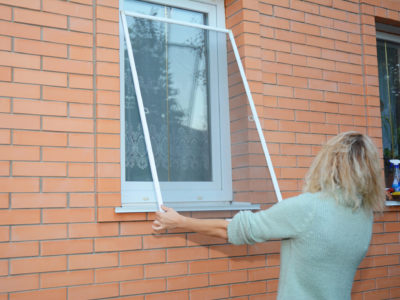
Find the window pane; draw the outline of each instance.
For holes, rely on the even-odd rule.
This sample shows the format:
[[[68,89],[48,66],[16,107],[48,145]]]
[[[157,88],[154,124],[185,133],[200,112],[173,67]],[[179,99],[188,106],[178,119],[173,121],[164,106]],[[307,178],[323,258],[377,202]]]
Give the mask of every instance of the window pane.
[[[138,18],[127,17],[128,26],[150,133],[158,174],[161,181],[212,181],[210,118],[209,106],[208,41],[207,35],[204,30]],[[125,97],[126,181],[151,181],[151,175],[142,131],[128,58],[126,53],[125,58]],[[182,20],[206,23],[206,14],[186,10],[164,7],[164,17],[173,16]],[[160,5],[155,5],[154,11],[160,12]],[[153,8],[147,7],[151,13]]]
[[[385,177],[387,186],[391,186],[393,176],[392,174],[393,170],[390,165],[389,160],[393,158],[399,158],[400,123],[399,86],[399,52],[400,46],[397,44],[382,40],[378,40],[377,43],[378,47],[377,51],[378,55],[379,83],[380,100],[382,121],[382,137],[384,154],[385,168]]]

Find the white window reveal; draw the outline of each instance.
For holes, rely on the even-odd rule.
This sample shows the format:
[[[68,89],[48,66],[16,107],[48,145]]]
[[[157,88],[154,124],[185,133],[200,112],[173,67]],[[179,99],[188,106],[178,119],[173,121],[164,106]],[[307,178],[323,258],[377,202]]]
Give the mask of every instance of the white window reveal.
[[[121,4],[121,170],[122,207],[116,208],[116,212],[149,211],[157,211],[162,202],[178,210],[223,210],[256,209],[260,206],[241,202],[232,202],[232,181],[227,73],[227,57],[226,40],[228,31],[218,31],[209,29],[224,27],[223,1],[209,3],[193,1],[182,1],[178,7],[176,1],[151,2],[131,0],[124,0]]]

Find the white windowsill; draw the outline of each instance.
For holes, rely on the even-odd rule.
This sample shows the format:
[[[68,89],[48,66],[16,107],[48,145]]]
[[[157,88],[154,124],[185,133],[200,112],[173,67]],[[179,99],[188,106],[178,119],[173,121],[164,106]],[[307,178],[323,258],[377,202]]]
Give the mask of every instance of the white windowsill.
[[[251,210],[260,210],[260,204],[254,204],[246,202],[208,202],[207,204],[205,203],[197,204],[199,203],[166,203],[166,206],[172,207],[177,211],[228,211]],[[147,212],[154,212],[158,211],[157,204],[155,203],[136,203],[129,205],[124,205],[121,207],[116,207],[115,210],[116,213]]]

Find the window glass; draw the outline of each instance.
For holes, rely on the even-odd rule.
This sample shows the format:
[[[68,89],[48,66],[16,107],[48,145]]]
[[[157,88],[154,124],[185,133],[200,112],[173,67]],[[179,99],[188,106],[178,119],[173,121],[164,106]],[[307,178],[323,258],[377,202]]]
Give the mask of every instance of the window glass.
[[[386,186],[391,186],[393,179],[393,168],[390,164],[389,159],[399,159],[400,121],[400,101],[399,97],[400,93],[399,77],[400,55],[400,44],[384,40],[379,40],[378,38],[377,43],[378,66],[379,72],[379,88],[382,123],[382,137],[385,168],[385,174]]]
[[[212,181],[211,137],[210,128],[208,38],[206,32],[201,29],[134,17],[129,17],[127,21],[131,41],[151,138],[157,170],[160,181],[168,182],[173,181]],[[152,180],[136,99],[128,57],[125,48],[125,173],[126,181],[148,181]],[[176,19],[193,23],[206,24],[206,14],[198,12],[137,1],[127,1],[127,8],[143,14]]]

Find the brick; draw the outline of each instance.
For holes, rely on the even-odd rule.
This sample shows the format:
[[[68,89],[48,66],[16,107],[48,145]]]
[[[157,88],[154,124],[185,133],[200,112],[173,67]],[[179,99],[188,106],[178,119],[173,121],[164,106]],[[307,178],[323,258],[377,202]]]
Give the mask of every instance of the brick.
[[[10,176],[10,162],[8,161],[0,161],[0,176]],[[7,205],[6,209],[8,207]]]
[[[91,48],[78,46],[74,46],[70,45],[69,48],[69,58],[75,60],[93,61],[93,49]]]
[[[167,278],[167,284],[168,290],[185,289],[190,289],[199,287],[203,287],[208,285],[208,275],[206,274],[201,274],[197,275],[189,275],[178,277],[173,277]]]
[[[10,103],[10,99],[6,98],[0,98],[0,112],[5,112],[9,113],[10,111],[11,106]]]
[[[228,271],[229,267],[229,263],[228,259],[215,259],[211,260],[202,260],[189,262],[189,270],[190,274],[201,273],[211,273],[224,271]]]
[[[118,8],[118,3],[116,3],[112,0],[98,0],[98,5],[105,6],[113,7]]]
[[[120,87],[120,83],[119,78],[114,77],[104,76],[98,75],[96,78],[96,84],[97,88],[104,90],[110,90],[119,91]]]
[[[43,70],[61,72],[92,75],[93,73],[93,63],[85,61],[80,61],[68,59],[49,57],[43,57]]]
[[[24,292],[13,294],[11,294],[10,299],[11,300],[23,300],[38,299],[42,299],[44,300],[49,299],[66,300],[67,295],[67,291],[66,288],[62,288],[64,289],[59,289],[43,290]]]
[[[33,275],[12,276],[4,277],[0,277],[0,293],[19,291],[34,289],[38,289],[39,287],[39,275],[37,274],[31,274]]]
[[[47,288],[63,286],[78,285],[85,284],[89,284],[94,282],[94,270],[83,270],[81,271],[71,271],[63,272],[45,273],[41,274],[41,279],[40,288]]]
[[[120,237],[116,238],[99,238],[95,239],[95,251],[97,252],[116,251],[120,251],[137,249],[141,249],[142,247],[142,238],[140,237]]]
[[[22,178],[4,177],[0,177],[0,190],[3,192],[39,192],[39,179],[37,178]],[[22,221],[24,220],[19,220]]]
[[[210,274],[210,284],[213,285],[219,285],[238,282],[243,282],[247,280],[247,271],[245,270],[236,270],[238,271],[234,271],[222,272]]]
[[[94,194],[90,193],[71,193],[70,196],[69,203],[69,207],[94,207],[95,205],[95,203]]]
[[[69,224],[69,237],[72,238],[96,237],[111,236],[117,236],[119,231],[118,230],[118,223],[89,223],[85,224],[83,223],[81,224]]]
[[[57,86],[66,86],[67,82],[67,75],[62,73],[50,72],[40,71],[21,69],[14,69],[14,81],[17,82],[24,83],[41,84]]]
[[[2,96],[5,97],[14,97],[29,98],[36,99],[40,98],[40,87],[37,85],[14,83],[0,82],[0,89],[2,92]]]
[[[67,176],[66,167],[66,163],[55,163],[33,162],[13,162],[13,175],[16,176],[34,176],[32,177],[39,176]]]
[[[67,107],[66,103],[62,103],[49,101],[38,101],[19,99],[14,99],[13,104],[13,112],[16,113],[37,114],[42,115],[52,115],[65,116],[67,113]],[[31,75],[34,76],[36,75]]]
[[[313,100],[323,100],[323,93],[322,91],[307,89],[298,88],[294,88],[294,96],[297,98]]]
[[[190,247],[192,248],[184,248],[168,249],[167,254],[167,260],[170,262],[176,261],[191,260],[207,259],[208,257],[208,250],[207,248],[199,247],[194,248]]]
[[[5,50],[10,51],[11,49],[11,38],[9,37],[4,36],[0,36],[0,50]]]
[[[123,281],[139,279],[143,279],[143,274],[144,274],[142,266],[137,266],[133,267],[126,267],[110,268],[96,269],[95,272],[96,283],[100,283],[118,281]]]
[[[115,8],[106,7],[102,6],[97,6],[96,9],[96,17],[99,19],[117,22],[119,21],[118,10]]]
[[[96,48],[96,55],[97,61],[110,62],[118,63],[119,61],[119,52],[117,49],[101,48]]]
[[[70,103],[69,106],[69,116],[72,117],[92,118],[93,116],[93,106],[89,104],[80,104]]]
[[[99,133],[115,133],[119,134],[120,132],[120,122],[116,120],[99,119],[96,123],[96,132]]]
[[[103,48],[108,48],[119,49],[119,40],[118,36],[115,36],[98,33],[97,35],[96,33],[96,46]]]
[[[70,133],[69,136],[69,146],[74,147],[82,147],[89,148],[94,147],[94,135],[92,134]]]
[[[118,283],[114,283],[110,284],[101,284],[84,286],[68,287],[68,300],[81,299],[93,299],[107,297],[111,297],[118,296],[119,292],[119,287]]]
[[[91,6],[83,5],[75,3],[56,0],[44,0],[43,3],[43,11],[45,11],[64,15],[71,16],[80,17],[90,19],[92,19],[93,15],[93,11]]]
[[[229,298],[229,286],[217,286],[215,287],[211,287],[195,289],[191,289],[190,292],[190,299],[194,300],[198,300],[215,299]]]
[[[162,249],[163,250],[146,250],[125,252],[121,252],[120,255],[120,264],[123,265],[140,265],[144,264],[157,263],[166,262],[166,250]]]
[[[231,296],[240,296],[254,294],[265,293],[267,290],[267,283],[265,282],[249,282],[247,283],[235,284],[231,286]]]
[[[35,69],[39,69],[40,67],[40,57],[35,55],[23,54],[12,52],[10,52],[0,51],[0,60],[2,65],[5,66],[18,67]]]
[[[12,228],[11,237],[13,241],[33,240],[58,239],[67,237],[67,225],[46,225],[24,226],[15,226]]]
[[[31,39],[40,40],[40,27],[31,25],[28,25],[11,22],[0,20],[0,34],[3,35],[14,37],[18,37]]]
[[[34,273],[46,272],[51,271],[58,271],[65,270],[67,265],[67,261],[66,256],[58,256],[54,257],[49,257],[27,258],[15,260],[12,260],[10,266],[11,274]]]
[[[40,129],[40,117],[38,116],[15,115],[13,114],[0,114],[0,128],[24,129]],[[26,151],[30,151],[27,149],[33,149],[33,147],[15,147],[15,150],[22,149],[26,149]]]
[[[63,28],[67,28],[67,17],[50,13],[43,12],[24,9],[14,8],[14,21],[17,22],[26,23],[28,19],[29,24],[44,26]]]
[[[67,201],[66,194],[54,193],[56,194],[46,193],[13,193],[11,196],[11,208],[37,208],[60,207],[66,207]],[[14,169],[16,164],[14,163]]]
[[[9,265],[9,261],[7,260],[4,260],[0,261],[0,275],[3,276],[5,275],[6,276],[8,275]],[[5,300],[7,300],[7,296],[6,294],[2,294],[6,297],[2,298],[0,298],[0,299]]]
[[[166,263],[168,264],[162,263],[164,264],[157,264],[147,265],[143,268],[145,268],[145,277],[147,278],[160,277],[167,277],[187,274],[187,263]]]
[[[165,291],[166,289],[166,280],[164,279],[148,279],[144,280],[131,281],[121,282],[120,285],[120,294],[123,295],[141,294],[146,293],[152,293],[156,292]]]
[[[104,164],[100,163],[98,164],[97,165],[97,177],[117,177],[121,176],[121,168],[119,164],[106,163]]]
[[[21,131],[13,130],[13,144],[20,145],[26,145],[49,146],[67,146],[67,135],[64,133],[42,132],[36,131]]]
[[[45,241],[41,242],[41,256],[53,255],[72,254],[84,253],[88,253],[93,252],[93,241],[90,239],[82,239],[78,240],[65,240],[49,241]]]
[[[69,87],[73,88],[77,88],[92,89],[93,87],[93,80],[92,76],[88,75],[74,75],[72,73],[69,77]],[[90,117],[92,113],[91,111],[89,117]],[[70,114],[71,116],[73,115],[71,114]]]
[[[93,24],[92,20],[84,19],[83,18],[69,17],[69,29],[75,31],[81,32],[92,33],[93,31]]]
[[[94,175],[94,164],[86,163],[88,164],[78,163],[69,163],[68,166],[68,176],[71,177],[93,177]]]
[[[9,235],[10,237],[9,230],[9,226],[2,226],[4,227],[0,227],[0,241],[2,242],[9,241]]]
[[[307,79],[299,77],[290,76],[278,74],[277,78],[278,80],[278,84],[280,85],[284,85],[294,87],[300,87],[307,88]]]
[[[119,163],[120,161],[120,150],[118,149],[98,149],[97,152],[97,157],[96,157],[98,162],[104,162],[115,163]]]
[[[0,80],[3,81],[11,81],[11,68],[9,67],[0,67]]]
[[[96,32],[97,32],[105,34],[112,34],[114,35],[118,33],[118,22],[113,21],[109,21],[98,19],[97,18],[96,25]]]
[[[93,101],[93,92],[88,90],[73,89],[65,88],[52,87],[48,86],[44,86],[43,89],[43,99],[48,100],[65,101],[69,102],[88,103],[92,103]]]
[[[69,208],[67,209],[44,209],[42,215],[42,223],[68,223],[85,222],[89,222],[94,221],[94,208]]]
[[[98,268],[105,267],[110,267],[118,265],[118,253],[106,253],[102,254],[84,254],[74,255],[69,257],[69,270],[78,269]]]
[[[37,256],[39,253],[39,246],[38,242],[19,242],[17,243],[1,243],[0,246],[0,258],[12,258],[16,257],[33,256]]]
[[[304,12],[293,10],[277,6],[275,6],[274,9],[274,16],[302,22],[304,22],[305,18],[305,16]]]
[[[49,117],[43,117],[42,120],[43,126],[42,124],[44,130],[54,131],[69,132],[93,132],[94,127],[93,120],[80,118],[69,118]]]
[[[41,41],[22,39],[14,39],[14,50],[17,52],[27,53],[31,54],[48,56],[63,57],[67,57],[67,47],[68,46],[54,43],[43,42]]]
[[[94,179],[78,178],[44,178],[42,181],[42,188],[43,192],[90,192],[94,191]]]
[[[210,249],[209,257],[212,258],[221,258],[231,256],[240,256],[245,255],[246,251],[246,247],[242,245],[233,247],[232,245],[219,245],[215,246],[211,246]]]
[[[168,234],[170,235],[156,236],[144,236],[143,239],[143,248],[147,249],[152,248],[164,248],[173,247],[186,246],[186,241],[184,236],[182,235],[176,235]]]
[[[120,192],[121,186],[121,182],[120,178],[98,178],[97,180],[97,184],[96,188],[98,192]]]
[[[336,82],[331,82],[323,80],[311,79],[309,79],[308,82],[308,87],[311,89],[325,90],[334,92],[337,91],[338,87]]]
[[[119,106],[107,105],[102,105],[100,104],[96,106],[97,111],[96,114],[98,118],[102,118],[119,119],[120,117],[120,108]]]
[[[106,104],[110,104],[119,105],[120,101],[120,99],[119,92],[111,91],[106,91],[101,90],[97,91],[96,99],[97,103]]]
[[[310,36],[306,36],[306,44],[310,46],[312,46],[330,49],[335,49],[335,42],[334,40],[322,37]]]
[[[109,206],[117,206],[121,205],[121,197],[120,193],[99,193],[97,199],[97,205],[106,207]],[[143,222],[140,222],[136,221],[135,224],[136,224],[135,228],[138,232],[142,233],[146,233],[150,234],[154,232],[147,227],[152,227],[150,226],[145,226],[144,227]],[[134,234],[124,233],[120,232],[122,233],[120,234],[128,235],[132,235]],[[121,225],[121,231],[124,229],[122,229],[123,227],[121,223]],[[122,223],[126,225],[126,222]],[[128,232],[130,231],[126,231],[124,232]]]

